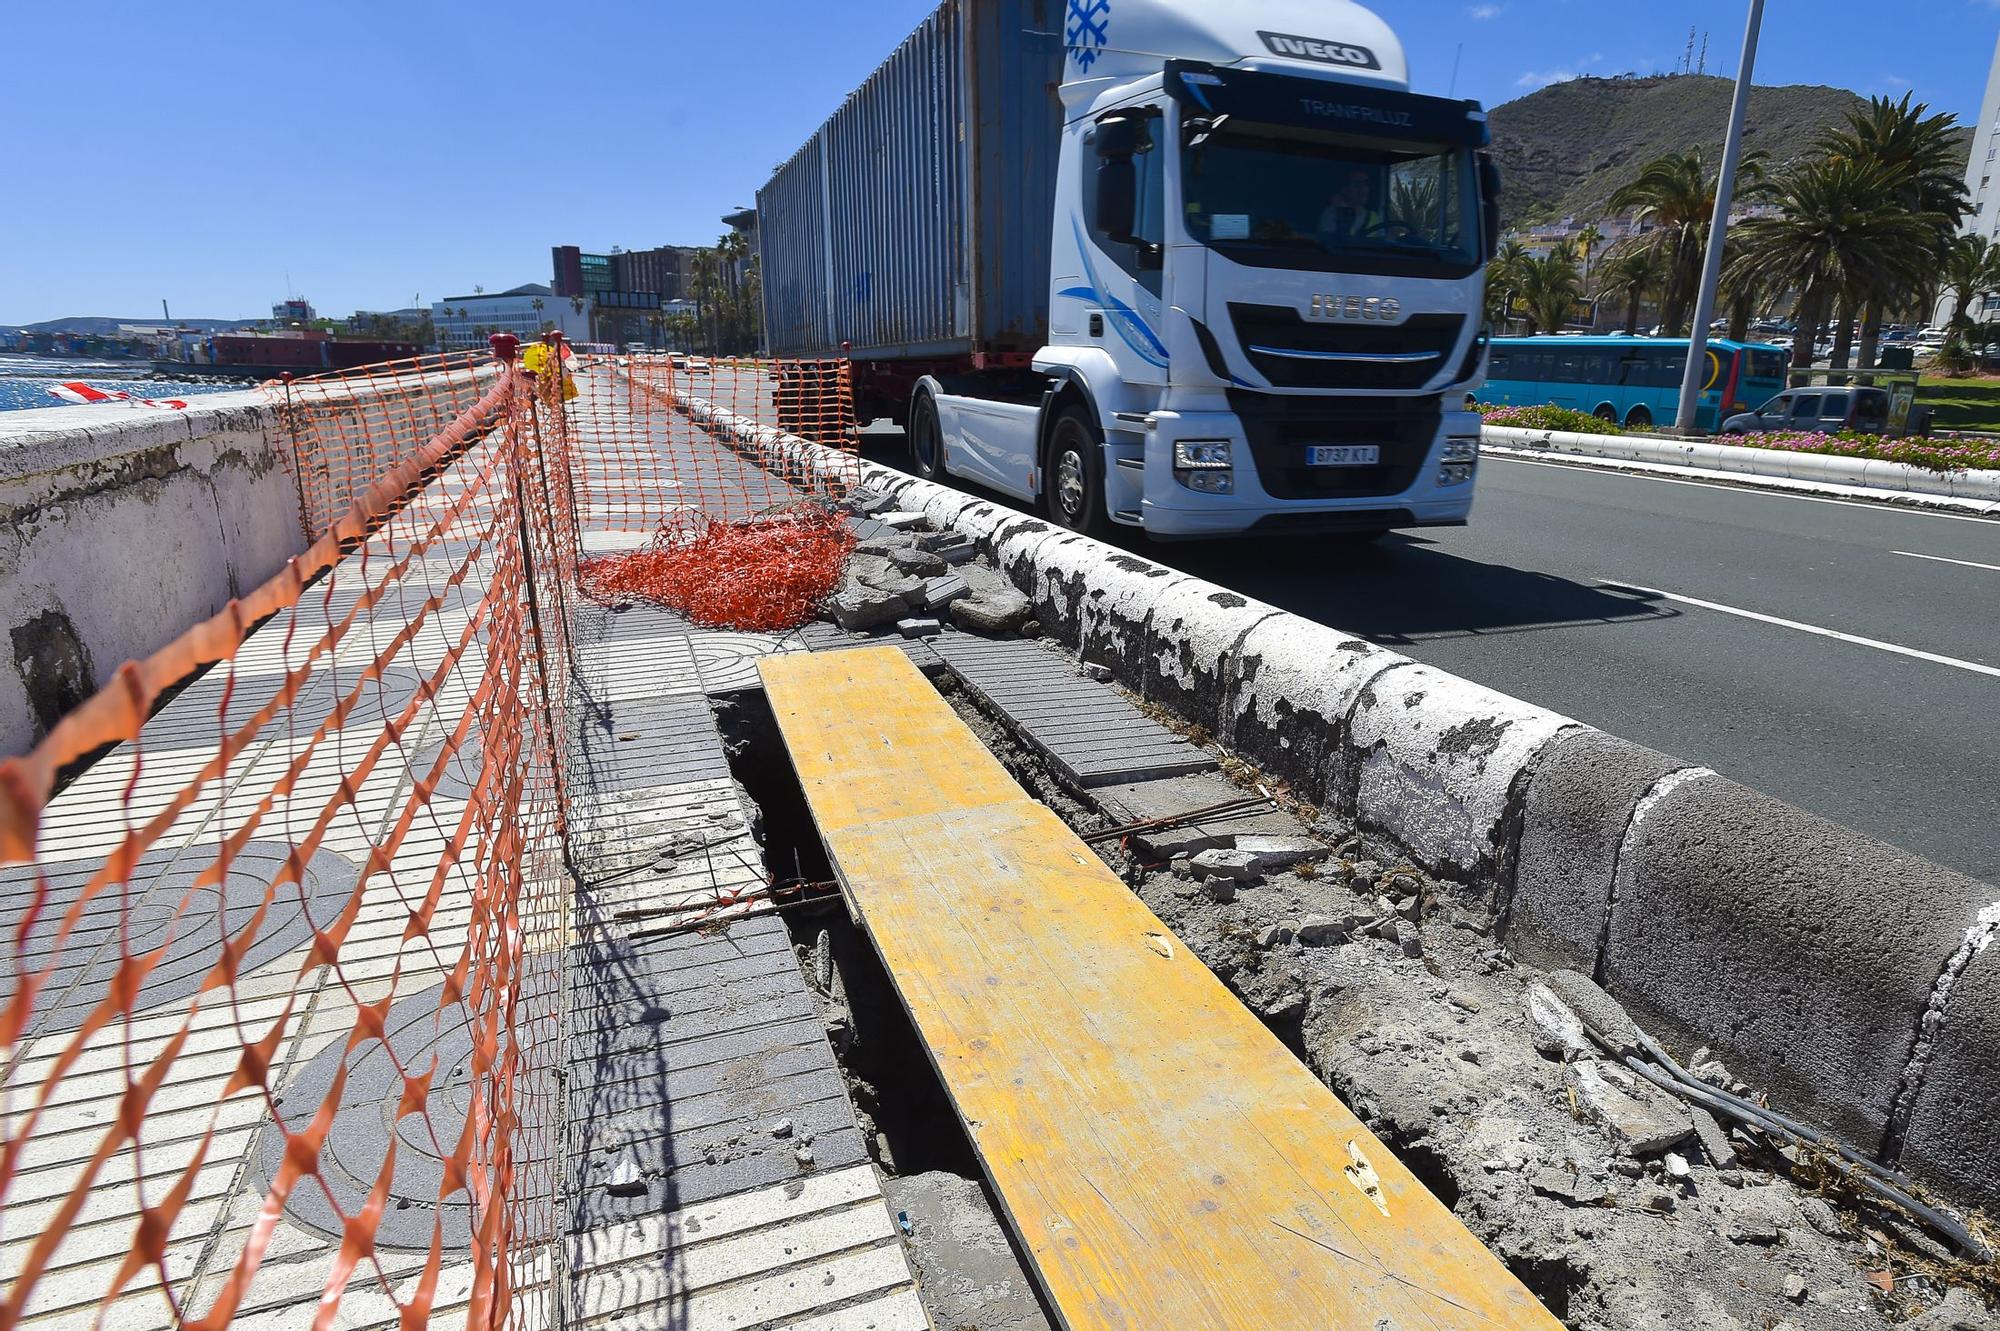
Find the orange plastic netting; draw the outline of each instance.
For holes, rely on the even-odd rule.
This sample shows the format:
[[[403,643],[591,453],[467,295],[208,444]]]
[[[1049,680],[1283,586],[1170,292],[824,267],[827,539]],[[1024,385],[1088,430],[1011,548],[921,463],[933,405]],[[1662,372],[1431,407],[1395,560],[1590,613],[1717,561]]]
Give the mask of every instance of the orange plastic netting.
[[[0,1330],[46,1318],[121,1326],[259,1324],[553,1326],[562,1320],[565,970],[573,936],[565,757],[571,733],[571,626],[579,595],[657,597],[697,621],[776,625],[829,590],[852,539],[823,506],[843,485],[839,468],[806,461],[797,434],[853,448],[845,366],[571,355],[555,344],[522,361],[506,355],[436,357],[271,387],[270,437],[296,478],[306,548],[270,580],[114,677],[26,754],[0,763],[0,880],[10,933],[0,995]]]
[[[856,539],[839,515],[820,509],[805,510],[724,524],[702,518],[666,525],[650,546],[639,551],[595,557],[582,564],[585,591],[607,602],[645,601],[684,613],[695,625],[765,631],[792,629],[812,619],[822,601],[837,589]]]

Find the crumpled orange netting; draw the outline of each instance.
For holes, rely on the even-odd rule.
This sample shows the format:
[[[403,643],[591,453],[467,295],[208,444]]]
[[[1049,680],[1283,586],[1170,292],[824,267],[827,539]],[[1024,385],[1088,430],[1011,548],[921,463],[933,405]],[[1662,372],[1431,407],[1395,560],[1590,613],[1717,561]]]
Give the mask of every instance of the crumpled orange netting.
[[[857,539],[839,513],[816,507],[731,522],[715,522],[698,513],[672,518],[646,549],[592,558],[581,566],[583,588],[598,599],[612,603],[642,601],[678,611],[697,625],[757,631],[779,631],[797,627],[814,617],[822,601],[837,589]]]

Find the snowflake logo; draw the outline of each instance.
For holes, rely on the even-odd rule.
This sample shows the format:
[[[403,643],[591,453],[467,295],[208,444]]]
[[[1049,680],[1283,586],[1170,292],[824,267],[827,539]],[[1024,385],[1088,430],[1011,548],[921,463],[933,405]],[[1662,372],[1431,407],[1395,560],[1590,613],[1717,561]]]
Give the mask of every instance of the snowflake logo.
[[[1065,30],[1066,42],[1080,70],[1088,71],[1108,42],[1108,23],[1112,0],[1068,0],[1069,15]]]

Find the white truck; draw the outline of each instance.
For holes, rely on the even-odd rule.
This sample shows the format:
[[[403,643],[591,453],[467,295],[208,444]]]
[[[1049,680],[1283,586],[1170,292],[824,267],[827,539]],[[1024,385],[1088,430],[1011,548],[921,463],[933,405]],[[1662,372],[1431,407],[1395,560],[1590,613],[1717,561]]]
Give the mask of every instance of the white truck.
[[[1312,532],[1366,541],[1390,529],[1465,523],[1477,474],[1479,418],[1463,406],[1485,367],[1484,266],[1497,240],[1499,183],[1478,105],[1411,93],[1399,40],[1372,11],[1338,0],[947,0],[758,193],[758,227],[767,334],[777,357],[850,356],[861,419],[889,416],[905,424],[912,470],[930,479],[953,475],[1044,506],[1056,523],[1099,535],[1115,523],[1165,538]]]

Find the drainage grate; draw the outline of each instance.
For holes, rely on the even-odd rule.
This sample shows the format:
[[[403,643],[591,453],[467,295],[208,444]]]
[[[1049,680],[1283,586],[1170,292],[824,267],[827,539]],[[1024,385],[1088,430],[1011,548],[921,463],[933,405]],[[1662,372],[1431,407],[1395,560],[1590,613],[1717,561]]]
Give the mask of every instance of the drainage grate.
[[[989,705],[1007,716],[1071,781],[1084,788],[1208,771],[1217,767],[1212,757],[1145,715],[1115,688],[1078,677],[1062,659],[1032,640],[991,640],[964,635],[942,635],[932,643],[949,668]]]

